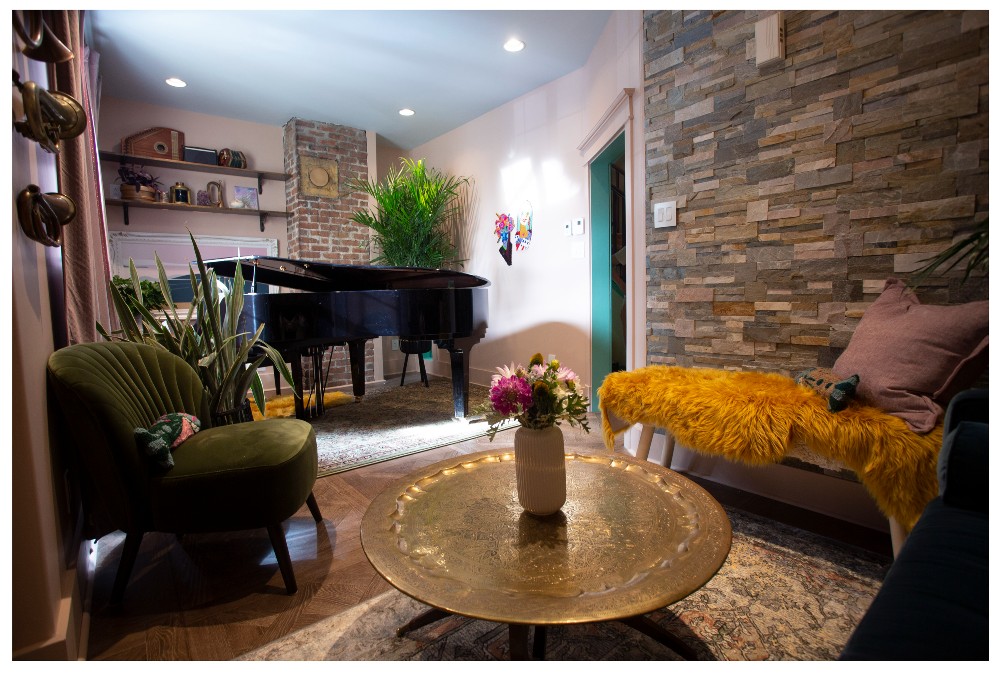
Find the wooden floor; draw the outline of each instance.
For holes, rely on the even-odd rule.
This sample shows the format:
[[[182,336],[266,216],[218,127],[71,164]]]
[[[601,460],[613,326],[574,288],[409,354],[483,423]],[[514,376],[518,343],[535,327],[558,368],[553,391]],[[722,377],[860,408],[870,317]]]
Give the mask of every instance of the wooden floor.
[[[172,535],[150,533],[146,536],[122,605],[116,609],[107,606],[123,536],[105,536],[97,546],[88,660],[228,660],[365,601],[391,588],[369,565],[360,544],[360,521],[370,501],[389,483],[422,466],[457,455],[512,445],[513,432],[499,433],[492,445],[485,437],[321,478],[313,487],[324,521],[316,525],[305,506],[284,526],[298,584],[298,593],[287,595],[265,530],[219,535],[186,535],[179,541]],[[888,535],[779,504],[733,489],[696,479],[720,501],[887,555],[891,554]],[[567,429],[567,445],[581,451],[604,451],[596,418],[590,435]]]

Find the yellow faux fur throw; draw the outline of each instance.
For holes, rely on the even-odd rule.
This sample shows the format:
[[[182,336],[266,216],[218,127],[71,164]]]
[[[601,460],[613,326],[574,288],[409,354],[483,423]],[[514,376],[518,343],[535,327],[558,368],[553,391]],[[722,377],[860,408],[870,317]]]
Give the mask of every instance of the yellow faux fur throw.
[[[901,419],[875,408],[855,403],[836,413],[829,412],[826,401],[813,391],[780,374],[662,366],[653,366],[608,375],[599,390],[603,434],[606,447],[613,448],[615,435],[636,423],[667,429],[683,447],[756,466],[782,461],[788,449],[800,442],[813,451],[852,468],[884,514],[895,518],[908,532],[928,502],[937,495],[936,462],[942,439],[941,424],[928,434],[914,434]]]

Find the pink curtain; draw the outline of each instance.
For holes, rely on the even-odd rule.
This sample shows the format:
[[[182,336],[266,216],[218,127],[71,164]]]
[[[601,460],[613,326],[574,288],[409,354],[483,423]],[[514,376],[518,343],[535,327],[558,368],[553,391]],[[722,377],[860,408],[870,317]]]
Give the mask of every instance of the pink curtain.
[[[83,105],[88,117],[87,130],[75,138],[61,141],[58,158],[60,191],[73,199],[77,207],[77,216],[63,230],[63,269],[67,336],[69,344],[99,340],[96,322],[111,328],[111,313],[107,288],[111,278],[107,231],[97,150],[95,118],[98,101],[94,99],[92,69],[96,67],[96,57],[83,43],[83,12],[74,10],[46,12],[46,21],[55,34],[72,50],[75,58],[54,66],[53,88],[74,98]]]

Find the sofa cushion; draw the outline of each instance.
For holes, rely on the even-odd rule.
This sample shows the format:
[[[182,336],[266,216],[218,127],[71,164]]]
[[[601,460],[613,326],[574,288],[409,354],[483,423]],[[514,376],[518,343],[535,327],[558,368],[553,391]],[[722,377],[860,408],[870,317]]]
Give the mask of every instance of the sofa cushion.
[[[985,660],[989,659],[988,642],[989,581],[988,576],[988,518],[986,514],[950,506],[937,497],[928,506],[907,539],[874,600],[841,653],[841,660]]]
[[[901,280],[890,278],[885,284],[882,294],[864,313],[846,349],[833,366],[833,370],[841,379],[856,374],[861,378],[856,392],[859,400],[902,418],[914,432],[928,433],[942,420],[943,408],[954,394],[974,383],[986,366],[989,327],[987,300],[952,306],[923,305]]]
[[[298,419],[268,419],[211,428],[197,433],[174,451],[175,468],[161,476],[154,476],[149,483],[152,529],[167,532],[210,532],[256,528],[279,523],[294,514],[310,494],[316,478],[317,456],[315,432],[310,424]]]

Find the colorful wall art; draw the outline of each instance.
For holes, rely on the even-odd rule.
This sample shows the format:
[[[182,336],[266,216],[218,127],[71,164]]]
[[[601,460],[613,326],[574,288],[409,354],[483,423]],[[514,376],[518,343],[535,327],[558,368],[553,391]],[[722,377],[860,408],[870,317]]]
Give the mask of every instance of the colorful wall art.
[[[506,213],[498,213],[495,222],[495,234],[500,245],[499,252],[509,267],[512,263],[512,255],[514,250],[526,250],[530,244],[532,233],[533,216],[530,203],[525,202],[516,216]]]

